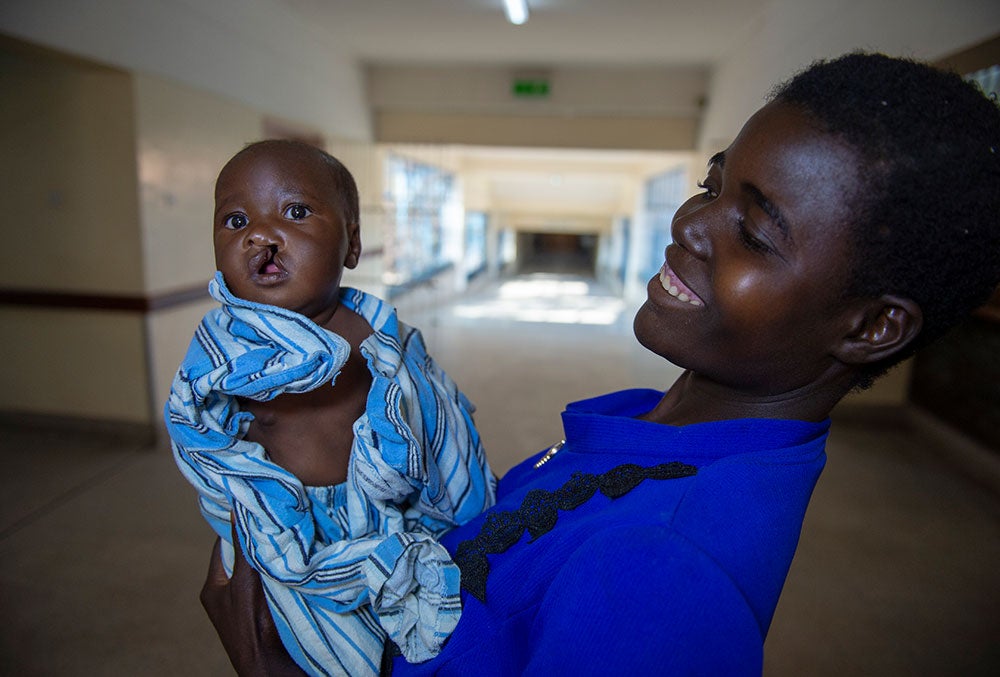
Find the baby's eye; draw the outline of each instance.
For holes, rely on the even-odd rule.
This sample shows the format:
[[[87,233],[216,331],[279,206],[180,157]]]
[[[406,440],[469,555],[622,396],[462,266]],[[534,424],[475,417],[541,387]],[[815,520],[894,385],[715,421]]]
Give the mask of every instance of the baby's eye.
[[[293,204],[286,208],[285,213],[285,217],[295,220],[300,220],[305,218],[311,214],[310,210],[307,206],[300,204]]]
[[[226,217],[223,223],[224,227],[236,230],[244,228],[248,225],[248,219],[245,214],[235,213],[237,214],[232,214]]]

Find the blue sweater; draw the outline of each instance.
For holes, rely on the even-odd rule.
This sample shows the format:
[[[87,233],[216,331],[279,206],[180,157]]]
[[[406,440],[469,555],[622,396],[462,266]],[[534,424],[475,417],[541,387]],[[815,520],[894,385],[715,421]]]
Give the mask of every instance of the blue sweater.
[[[673,427],[634,419],[657,404],[662,392],[631,390],[574,403],[563,413],[566,445],[536,469],[537,456],[513,468],[499,484],[497,506],[443,537],[449,551],[477,549],[500,534],[515,542],[500,553],[486,555],[485,596],[478,588],[483,571],[463,572],[463,616],[440,655],[423,664],[394,663],[393,675],[458,675],[761,674],[763,642],[799,538],[808,500],[824,464],[829,422],[747,419]],[[623,463],[649,467],[677,461],[681,471],[662,479],[647,478],[616,499],[599,491],[578,496],[558,509],[557,521],[527,530],[509,526],[533,520],[537,509],[518,511],[531,491],[527,504],[535,506],[558,490],[577,472],[574,486],[592,484]]]

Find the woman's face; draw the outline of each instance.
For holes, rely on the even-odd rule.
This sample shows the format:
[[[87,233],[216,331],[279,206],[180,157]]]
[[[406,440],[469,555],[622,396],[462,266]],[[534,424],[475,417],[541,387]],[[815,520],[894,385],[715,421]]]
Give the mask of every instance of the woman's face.
[[[673,243],[666,249],[663,269],[648,283],[648,298],[635,317],[634,330],[640,342],[654,352],[717,383],[755,395],[777,395],[811,384],[833,366],[832,345],[850,332],[843,293],[849,268],[848,243],[852,204],[860,183],[858,160],[851,149],[818,128],[806,113],[786,104],[772,103],[760,110],[746,124],[732,145],[712,159],[702,192],[681,205],[672,222]]]

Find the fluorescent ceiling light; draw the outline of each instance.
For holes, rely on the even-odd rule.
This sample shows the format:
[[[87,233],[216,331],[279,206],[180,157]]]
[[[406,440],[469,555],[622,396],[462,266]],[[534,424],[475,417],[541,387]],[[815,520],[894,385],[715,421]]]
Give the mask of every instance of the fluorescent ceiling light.
[[[509,22],[515,25],[520,25],[525,23],[528,19],[529,14],[526,0],[504,0],[504,5],[505,13]]]

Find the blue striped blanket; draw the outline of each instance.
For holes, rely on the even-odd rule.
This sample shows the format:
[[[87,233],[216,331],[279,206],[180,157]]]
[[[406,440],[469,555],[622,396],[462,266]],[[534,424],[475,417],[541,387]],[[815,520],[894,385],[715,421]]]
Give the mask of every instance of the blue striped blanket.
[[[237,397],[266,401],[284,393],[298,393],[333,384],[351,349],[345,340],[292,311],[234,298],[217,272],[208,290],[223,306],[209,312],[200,323],[173,383],[164,414],[178,468],[198,491],[201,512],[223,542],[223,561],[230,572],[233,560],[230,515],[246,558],[262,576],[266,596],[281,637],[296,662],[310,674],[377,674],[387,635],[411,662],[433,658],[454,628],[461,613],[458,569],[435,537],[479,514],[495,501],[495,483],[472,419],[473,406],[428,355],[419,332],[397,320],[394,309],[376,297],[352,289],[342,288],[340,303],[363,316],[375,331],[360,347],[373,379],[365,413],[353,425],[354,439],[346,482],[332,487],[305,487],[295,476],[270,461],[262,445],[244,439],[252,414],[240,410]]]

